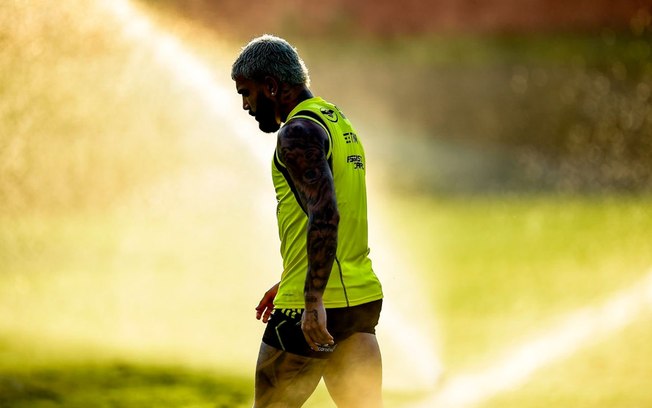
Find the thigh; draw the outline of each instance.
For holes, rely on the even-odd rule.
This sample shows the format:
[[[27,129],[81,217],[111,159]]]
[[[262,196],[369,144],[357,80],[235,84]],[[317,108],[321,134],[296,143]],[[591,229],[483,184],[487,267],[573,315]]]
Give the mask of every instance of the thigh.
[[[327,360],[306,357],[287,352],[262,343],[260,349],[256,368],[255,383],[255,408],[283,408],[300,407],[314,391],[323,375]]]
[[[356,333],[339,344],[332,356],[328,361],[324,376],[324,381],[331,396],[339,408],[378,408],[382,406],[382,366],[380,350],[375,335],[368,333]]]

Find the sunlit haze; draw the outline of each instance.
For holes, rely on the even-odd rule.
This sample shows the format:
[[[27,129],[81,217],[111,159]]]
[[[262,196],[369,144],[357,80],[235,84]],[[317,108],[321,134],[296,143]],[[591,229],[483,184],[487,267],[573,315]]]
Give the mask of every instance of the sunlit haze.
[[[299,43],[317,94],[338,103],[357,128],[367,150],[370,255],[385,295],[377,334],[383,357],[383,381],[387,407],[643,406],[652,401],[647,385],[652,348],[640,339],[649,338],[652,307],[652,220],[645,138],[635,138],[652,128],[652,64],[641,62],[652,53],[649,9],[641,9],[632,20],[630,34],[607,28],[595,36],[581,32],[547,37],[503,33],[494,37],[430,35],[364,37],[341,22],[345,34],[319,39],[306,35],[286,16],[290,41]],[[0,246],[0,404],[86,404],[98,395],[74,393],[77,366],[97,373],[97,389],[128,377],[123,373],[143,367],[139,379],[159,401],[177,391],[169,406],[206,406],[188,397],[205,398],[214,406],[251,406],[254,368],[264,325],[255,319],[254,306],[281,275],[275,196],[270,173],[276,136],[263,133],[244,109],[230,77],[231,64],[242,45],[215,28],[152,1],[106,0],[50,1],[14,1],[0,6]],[[333,407],[322,384],[305,407]],[[115,401],[146,401],[121,389]],[[339,41],[349,34],[354,38],[340,49]]]

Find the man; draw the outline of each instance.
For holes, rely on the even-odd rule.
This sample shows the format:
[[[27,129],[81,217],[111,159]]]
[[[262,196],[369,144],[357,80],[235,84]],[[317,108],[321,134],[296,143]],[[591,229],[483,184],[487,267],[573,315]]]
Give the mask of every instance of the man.
[[[266,133],[278,132],[276,149],[273,155],[272,174],[278,203],[277,215],[284,271],[279,282],[266,293],[256,309],[256,317],[267,323],[257,360],[255,383],[255,407],[300,407],[313,392],[322,377],[331,396],[338,407],[381,407],[381,357],[375,334],[383,297],[380,283],[372,269],[368,247],[365,172],[365,156],[360,140],[351,124],[338,108],[311,94],[307,69],[294,48],[284,40],[268,34],[251,41],[241,52],[232,67],[232,77],[243,102],[243,107],[259,124],[259,128]]]

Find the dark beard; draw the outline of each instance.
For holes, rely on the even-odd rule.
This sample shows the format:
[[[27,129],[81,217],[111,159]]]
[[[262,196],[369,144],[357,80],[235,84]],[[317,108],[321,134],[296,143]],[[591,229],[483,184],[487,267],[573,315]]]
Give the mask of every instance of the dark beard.
[[[256,119],[259,123],[260,130],[266,133],[271,133],[275,132],[280,128],[280,124],[277,123],[275,113],[275,106],[271,99],[266,98],[265,96],[261,94],[257,102]]]

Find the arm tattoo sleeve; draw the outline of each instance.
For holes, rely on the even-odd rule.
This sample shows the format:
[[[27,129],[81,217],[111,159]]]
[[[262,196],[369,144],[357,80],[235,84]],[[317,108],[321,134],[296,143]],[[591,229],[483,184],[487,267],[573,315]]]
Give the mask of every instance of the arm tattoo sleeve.
[[[308,268],[304,292],[307,303],[316,301],[314,294],[322,294],[325,289],[335,257],[337,246],[337,236],[339,219],[332,173],[326,157],[326,149],[328,138],[323,129],[310,121],[297,119],[286,125],[279,133],[277,150],[295,185],[302,203],[308,214],[307,242],[308,260]]]

